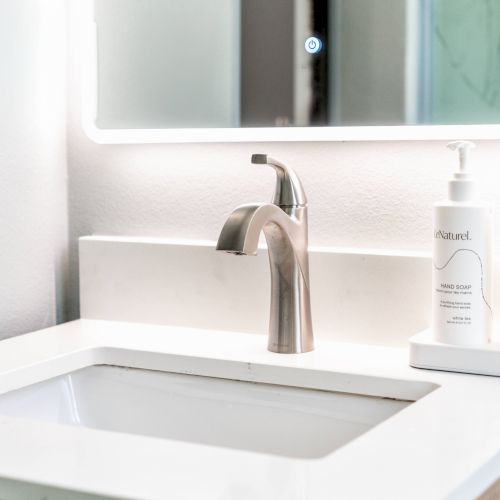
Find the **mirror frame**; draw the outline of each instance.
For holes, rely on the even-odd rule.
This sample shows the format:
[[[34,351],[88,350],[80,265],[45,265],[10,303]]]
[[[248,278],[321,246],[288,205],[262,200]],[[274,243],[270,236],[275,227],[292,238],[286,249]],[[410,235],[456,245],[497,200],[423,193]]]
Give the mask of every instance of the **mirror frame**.
[[[390,126],[297,127],[221,128],[162,129],[102,129],[96,126],[97,107],[97,31],[94,19],[94,0],[79,1],[77,18],[81,20],[80,31],[81,83],[81,117],[83,130],[90,139],[99,144],[208,143],[249,142],[292,142],[365,141],[466,140],[500,140],[500,124],[468,125],[412,125]]]

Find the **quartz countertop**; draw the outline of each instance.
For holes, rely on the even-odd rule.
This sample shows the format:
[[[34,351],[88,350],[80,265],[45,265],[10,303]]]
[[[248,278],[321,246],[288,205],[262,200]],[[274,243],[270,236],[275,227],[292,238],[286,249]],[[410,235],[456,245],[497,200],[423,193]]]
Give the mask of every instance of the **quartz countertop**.
[[[107,364],[294,386],[417,401],[338,450],[320,459],[289,458],[198,444],[0,416],[0,492],[25,482],[50,492],[62,491],[60,498],[89,498],[81,495],[130,499],[248,499],[410,499],[467,499],[478,495],[494,482],[500,469],[500,378],[420,370],[408,366],[408,349],[318,341],[314,352],[296,355],[281,355],[266,351],[266,338],[261,335],[95,320],[79,320],[0,342],[0,394],[91,365]]]

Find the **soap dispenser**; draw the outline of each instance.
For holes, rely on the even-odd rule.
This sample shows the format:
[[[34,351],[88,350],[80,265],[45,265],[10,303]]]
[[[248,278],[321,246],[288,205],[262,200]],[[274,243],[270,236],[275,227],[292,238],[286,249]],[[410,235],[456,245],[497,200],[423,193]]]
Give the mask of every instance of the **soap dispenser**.
[[[469,141],[455,141],[446,146],[459,154],[459,165],[448,185],[448,199],[434,204],[432,305],[432,330],[434,338],[437,342],[466,346],[484,345],[490,340],[492,325],[492,205],[479,199],[477,183],[470,171],[468,161],[469,151],[476,146]]]

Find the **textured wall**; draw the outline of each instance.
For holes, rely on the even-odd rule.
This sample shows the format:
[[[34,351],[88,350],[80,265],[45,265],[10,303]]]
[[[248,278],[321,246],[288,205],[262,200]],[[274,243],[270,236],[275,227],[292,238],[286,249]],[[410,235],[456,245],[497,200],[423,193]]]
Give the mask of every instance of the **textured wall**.
[[[249,164],[250,155],[255,152],[267,152],[295,167],[302,179],[310,201],[310,243],[317,246],[366,247],[400,250],[430,250],[432,203],[446,195],[446,181],[456,160],[451,152],[445,150],[443,142],[365,142],[175,145],[96,145],[82,134],[79,121],[78,66],[77,52],[73,46],[71,52],[68,144],[70,236],[72,317],[77,315],[77,238],[82,235],[99,234],[150,236],[215,240],[227,215],[236,205],[246,202],[270,200],[274,186],[274,173],[265,167]],[[485,197],[495,199],[500,208],[500,142],[482,142],[474,156]]]
[[[0,0],[0,59],[1,63],[0,98],[0,338],[6,337],[51,325],[63,316],[63,279],[67,240],[65,158],[65,49],[64,2],[60,0]]]
[[[310,203],[310,242],[317,246],[366,247],[400,250],[430,250],[432,202],[445,196],[447,176],[454,159],[441,142],[412,143],[398,142],[372,143],[222,144],[204,145],[151,145],[107,146],[93,144],[79,132],[77,120],[73,118],[73,126],[69,137],[70,199],[70,234],[72,262],[72,304],[76,305],[77,284],[76,241],[79,236],[91,234],[136,235],[215,240],[228,213],[239,203],[271,200],[274,183],[274,173],[261,166],[250,165],[249,160],[251,152],[268,152],[294,166],[302,178]],[[477,172],[483,183],[485,196],[495,199],[500,207],[500,143],[482,143],[475,157],[481,167]]]
[[[70,136],[70,174],[71,228],[73,237],[84,234],[101,233],[188,238],[216,239],[227,214],[238,204],[255,201],[270,201],[274,187],[274,172],[266,167],[249,164],[252,152],[267,152],[295,167],[303,182],[310,203],[310,243],[319,246],[345,246],[414,250],[430,250],[432,202],[446,196],[446,181],[454,159],[441,142],[411,143],[404,142],[362,143],[322,143],[106,146],[93,144],[74,129]],[[500,143],[483,143],[474,155],[485,196],[500,202]]]

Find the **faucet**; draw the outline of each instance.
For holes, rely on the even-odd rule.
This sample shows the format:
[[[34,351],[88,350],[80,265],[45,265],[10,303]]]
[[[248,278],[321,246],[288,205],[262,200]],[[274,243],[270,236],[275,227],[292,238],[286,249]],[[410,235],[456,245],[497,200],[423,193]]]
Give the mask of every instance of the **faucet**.
[[[307,201],[301,182],[294,171],[280,162],[264,154],[253,154],[251,160],[253,164],[265,164],[275,169],[277,176],[276,188],[273,203],[247,204],[237,207],[229,216],[222,229],[215,249],[238,255],[256,255],[261,231],[263,231],[267,242],[271,274],[271,300],[268,347],[270,351],[280,353],[300,353],[314,350],[310,302],[308,238]]]

